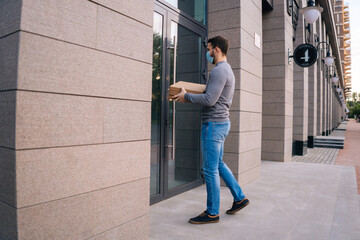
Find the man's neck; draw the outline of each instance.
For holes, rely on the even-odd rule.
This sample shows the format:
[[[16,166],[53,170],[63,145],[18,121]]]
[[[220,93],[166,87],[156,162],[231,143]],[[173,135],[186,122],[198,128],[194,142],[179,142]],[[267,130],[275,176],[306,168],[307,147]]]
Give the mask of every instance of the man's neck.
[[[223,56],[219,56],[221,57],[217,58],[214,64],[216,65],[218,63],[223,61],[227,61],[227,59],[225,55]]]

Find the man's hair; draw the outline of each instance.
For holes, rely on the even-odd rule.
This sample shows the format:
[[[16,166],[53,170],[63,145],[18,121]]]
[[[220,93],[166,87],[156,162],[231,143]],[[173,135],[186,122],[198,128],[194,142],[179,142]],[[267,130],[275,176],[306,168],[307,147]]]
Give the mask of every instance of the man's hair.
[[[220,36],[215,36],[217,37],[210,38],[207,42],[211,44],[213,48],[217,47],[226,55],[227,55],[228,49],[229,43],[228,45],[228,40],[227,40],[224,38]]]

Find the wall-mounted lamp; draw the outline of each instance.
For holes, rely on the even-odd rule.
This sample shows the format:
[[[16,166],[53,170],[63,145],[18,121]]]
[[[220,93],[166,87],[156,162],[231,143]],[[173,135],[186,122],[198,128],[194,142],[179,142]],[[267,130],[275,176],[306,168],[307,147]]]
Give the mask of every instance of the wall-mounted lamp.
[[[311,24],[313,24],[319,18],[320,14],[323,10],[324,9],[318,6],[315,6],[315,1],[311,0],[309,0],[307,3],[307,7],[299,9],[299,13],[304,15],[305,20],[306,20],[304,29],[306,42],[310,42],[311,28]],[[306,30],[309,32],[308,37],[306,37]],[[307,25],[306,23],[307,21]]]
[[[338,85],[339,79],[336,75],[336,68],[334,66],[330,65],[329,67],[329,71],[331,69],[333,69],[333,75],[330,74],[330,76],[329,74],[330,78],[332,81],[334,85],[334,88],[338,88],[337,83]],[[340,94],[341,96],[341,93]]]
[[[333,74],[335,75],[331,77],[332,82],[335,84],[337,84],[339,80],[339,79],[336,75],[336,73]]]
[[[319,42],[317,46],[317,49],[319,49],[319,46],[322,44],[326,44],[326,49],[327,53],[325,58],[323,59],[324,63],[328,66],[331,66],[333,64],[335,57],[331,56],[329,49],[329,44],[327,42],[323,41],[321,42]]]
[[[318,6],[315,6],[315,1],[313,0],[309,0],[307,3],[307,7],[303,8],[300,9],[299,12],[300,13],[304,15],[304,17],[309,24],[313,24],[318,18],[323,10],[324,9]]]
[[[335,57],[331,56],[329,50],[327,53],[327,56],[323,59],[325,64],[328,66],[331,66],[333,64]]]

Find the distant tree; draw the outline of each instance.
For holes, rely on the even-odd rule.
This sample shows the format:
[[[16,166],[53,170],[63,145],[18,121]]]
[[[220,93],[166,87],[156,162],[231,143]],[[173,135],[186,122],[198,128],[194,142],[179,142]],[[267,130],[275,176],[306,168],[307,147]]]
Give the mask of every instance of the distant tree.
[[[353,110],[353,116],[355,113],[358,117],[360,114],[360,104],[356,104]]]
[[[357,102],[358,98],[358,96],[357,92],[353,92],[352,94],[352,98],[354,102]]]
[[[349,107],[353,107],[354,106],[354,102],[352,101],[348,101],[346,102],[347,104],[348,109]]]

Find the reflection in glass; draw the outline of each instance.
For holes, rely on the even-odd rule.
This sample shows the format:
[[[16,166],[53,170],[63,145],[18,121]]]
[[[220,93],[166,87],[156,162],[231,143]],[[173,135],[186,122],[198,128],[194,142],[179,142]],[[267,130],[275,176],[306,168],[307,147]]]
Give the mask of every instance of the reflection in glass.
[[[206,23],[205,19],[206,13],[206,0],[164,0],[166,1],[177,8],[186,13],[201,23],[205,25]]]
[[[161,150],[160,146],[161,124],[161,98],[162,68],[162,50],[163,20],[162,15],[155,12],[154,14],[153,37],[153,60],[152,83],[152,92],[151,115],[151,181],[150,192],[151,196],[159,194],[160,186],[159,182],[160,180],[160,154]]]
[[[169,125],[167,131],[167,145],[173,147],[167,151],[169,157],[168,161],[168,190],[196,180],[200,179],[200,107],[189,103],[174,103],[170,100],[169,105]],[[201,37],[193,32],[182,26],[172,22],[171,25],[171,45],[173,48],[170,55],[170,85],[174,80],[174,73],[176,77],[176,82],[181,81],[200,83],[201,79]],[[172,150],[175,146],[175,151]]]

